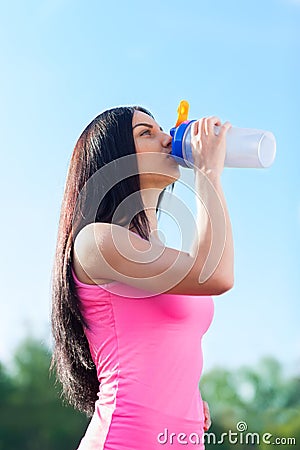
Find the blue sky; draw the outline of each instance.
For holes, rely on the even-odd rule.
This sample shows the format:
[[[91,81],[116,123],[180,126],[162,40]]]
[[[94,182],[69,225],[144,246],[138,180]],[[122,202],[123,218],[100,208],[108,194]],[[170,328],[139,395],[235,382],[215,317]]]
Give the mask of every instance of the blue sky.
[[[0,28],[1,65],[0,103],[1,156],[2,160],[1,193],[2,216],[1,229],[1,266],[0,360],[7,361],[20,339],[30,331],[43,341],[50,342],[50,273],[52,266],[60,207],[69,160],[75,143],[83,128],[102,110],[117,105],[140,104],[150,109],[165,130],[174,125],[179,100],[186,99],[190,104],[190,119],[215,114],[237,126],[271,130],[277,139],[277,156],[270,169],[224,169],[222,180],[232,223],[235,245],[235,286],[230,292],[215,298],[215,319],[203,342],[206,371],[217,364],[232,367],[257,362],[261,356],[272,355],[278,358],[288,370],[298,370],[300,361],[299,302],[300,207],[299,94],[300,1],[290,0],[217,1],[163,2],[118,1],[113,2],[56,0],[38,1],[6,1],[1,7]],[[176,242],[176,231],[164,220],[161,226],[170,243]],[[193,197],[178,186],[175,191],[193,209]]]

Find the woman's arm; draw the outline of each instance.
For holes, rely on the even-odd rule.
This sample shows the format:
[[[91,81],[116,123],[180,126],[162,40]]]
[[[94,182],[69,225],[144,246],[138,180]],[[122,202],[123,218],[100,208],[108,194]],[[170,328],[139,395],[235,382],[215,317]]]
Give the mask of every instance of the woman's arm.
[[[221,185],[221,173],[224,166],[225,152],[225,140],[226,132],[230,125],[224,123],[218,136],[214,135],[213,124],[220,125],[218,118],[208,118],[196,122],[192,131],[192,138],[195,167],[195,189],[198,196],[198,209],[197,232],[190,252],[179,251],[165,246],[156,242],[148,242],[126,229],[117,225],[102,223],[95,223],[88,225],[82,229],[76,238],[74,245],[76,257],[88,276],[93,280],[104,278],[119,281],[141,289],[156,293],[161,293],[197,295],[219,295],[230,289],[233,284],[233,247],[231,227],[224,194]]]
[[[212,274],[219,279],[223,279],[223,283],[227,286],[232,287],[234,278],[234,253],[232,231],[229,215],[225,198],[221,184],[221,176],[224,166],[226,151],[226,135],[228,130],[231,126],[230,122],[225,122],[222,126],[219,117],[211,116],[213,117],[200,119],[192,124],[191,133],[191,141],[194,163],[195,184],[197,208],[198,215],[197,220],[198,233],[194,240],[192,250],[192,254],[196,256],[200,248],[207,255],[207,259],[199,277],[199,283],[205,282]],[[215,134],[215,125],[221,126],[218,136]]]
[[[205,263],[199,273],[199,283],[204,283],[214,272],[214,276],[224,280],[224,285],[232,288],[234,277],[234,252],[232,230],[230,219],[224,193],[222,188],[220,175],[212,171],[207,174],[198,170],[195,173],[195,180],[197,211],[197,217],[196,221],[197,227],[197,232],[192,245],[191,254],[197,259],[201,248],[203,254],[208,255]]]

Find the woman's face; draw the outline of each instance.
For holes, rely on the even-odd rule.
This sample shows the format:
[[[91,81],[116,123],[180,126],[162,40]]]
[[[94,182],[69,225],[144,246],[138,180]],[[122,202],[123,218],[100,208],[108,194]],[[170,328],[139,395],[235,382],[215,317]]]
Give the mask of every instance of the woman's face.
[[[170,156],[172,139],[170,135],[164,132],[152,117],[140,111],[135,111],[133,117],[132,123],[134,140],[137,157],[141,188],[156,188],[163,189],[168,185],[175,182],[179,178],[180,174],[179,167],[174,158]]]

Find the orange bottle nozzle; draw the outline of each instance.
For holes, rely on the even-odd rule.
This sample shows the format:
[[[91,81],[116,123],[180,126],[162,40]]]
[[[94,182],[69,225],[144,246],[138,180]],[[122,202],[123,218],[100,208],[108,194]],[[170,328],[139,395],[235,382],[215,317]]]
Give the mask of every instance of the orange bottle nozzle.
[[[175,127],[179,126],[182,122],[186,121],[188,117],[189,105],[188,101],[182,100],[179,105],[177,111],[178,115],[177,120]]]

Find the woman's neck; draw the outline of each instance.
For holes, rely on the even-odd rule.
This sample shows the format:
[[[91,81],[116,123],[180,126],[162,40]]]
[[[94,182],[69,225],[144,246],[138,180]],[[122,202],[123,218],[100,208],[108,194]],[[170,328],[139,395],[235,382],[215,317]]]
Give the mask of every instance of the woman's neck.
[[[145,212],[149,222],[150,230],[150,241],[154,241],[162,243],[159,237],[158,230],[158,222],[157,218],[156,209],[158,202],[159,196],[163,190],[155,188],[145,189],[141,190],[141,193]]]

